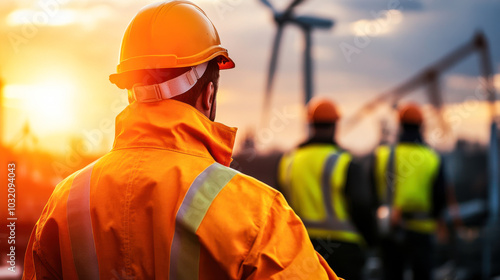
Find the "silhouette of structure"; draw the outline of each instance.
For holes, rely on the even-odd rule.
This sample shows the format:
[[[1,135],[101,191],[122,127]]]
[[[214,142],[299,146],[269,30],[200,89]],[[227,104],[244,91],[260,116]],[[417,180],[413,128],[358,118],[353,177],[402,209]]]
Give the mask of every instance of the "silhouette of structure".
[[[284,27],[289,24],[293,24],[297,26],[303,31],[305,43],[304,54],[304,83],[305,103],[307,104],[313,95],[313,65],[311,52],[312,48],[312,31],[315,29],[330,29],[334,23],[331,19],[326,19],[313,16],[298,16],[294,15],[294,8],[303,2],[303,0],[293,0],[283,12],[277,11],[271,3],[267,0],[260,0],[263,4],[271,9],[274,21],[277,27],[276,34],[274,39],[266,86],[263,111],[264,115],[264,120],[267,120],[267,115],[269,110],[272,91],[272,87],[277,66],[280,45]]]

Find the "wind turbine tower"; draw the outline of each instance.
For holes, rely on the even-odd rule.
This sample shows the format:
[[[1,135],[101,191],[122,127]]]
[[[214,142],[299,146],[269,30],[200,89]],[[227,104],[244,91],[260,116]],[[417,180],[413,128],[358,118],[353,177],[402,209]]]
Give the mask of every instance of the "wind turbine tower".
[[[273,44],[266,85],[264,101],[264,115],[267,115],[267,111],[269,110],[272,91],[272,87],[277,65],[280,45],[284,27],[287,25],[291,24],[299,27],[303,33],[305,42],[304,46],[303,61],[304,89],[304,102],[307,104],[313,95],[313,72],[312,49],[312,31],[316,29],[330,29],[334,24],[333,20],[313,16],[303,15],[295,15],[294,10],[298,5],[304,2],[304,0],[293,0],[284,11],[279,11],[267,0],[259,0],[271,10],[276,27],[276,33]]]

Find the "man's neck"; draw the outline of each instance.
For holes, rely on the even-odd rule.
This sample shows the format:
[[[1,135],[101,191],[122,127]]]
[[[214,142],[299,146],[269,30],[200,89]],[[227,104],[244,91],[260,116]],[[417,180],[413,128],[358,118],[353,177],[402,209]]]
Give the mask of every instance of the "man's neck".
[[[415,125],[403,125],[402,132],[399,138],[399,142],[403,143],[417,143],[421,144],[423,143],[423,139],[422,135],[420,131],[420,127]]]

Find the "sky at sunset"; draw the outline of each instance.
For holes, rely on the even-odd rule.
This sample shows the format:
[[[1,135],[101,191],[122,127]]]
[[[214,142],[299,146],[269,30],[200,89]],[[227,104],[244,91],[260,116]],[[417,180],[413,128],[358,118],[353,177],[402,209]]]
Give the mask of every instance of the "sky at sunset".
[[[8,145],[24,145],[19,140],[27,123],[41,148],[64,153],[71,149],[69,144],[79,139],[87,142],[90,152],[101,153],[110,149],[114,138],[113,119],[127,105],[126,92],[109,83],[108,76],[116,70],[122,36],[129,22],[141,7],[155,1],[143,0],[4,0],[0,2],[0,29],[3,39],[0,44],[0,74],[4,83],[3,112],[3,142]],[[359,1],[355,0],[306,0],[296,10],[297,15],[315,15],[336,20],[332,30],[316,30],[313,35],[314,79],[315,95],[328,97],[336,101],[346,119],[365,103],[384,91],[396,86],[473,37],[474,32],[482,29],[489,41],[498,91],[500,83],[500,1],[487,0],[479,1],[416,0],[410,1],[384,0]],[[257,147],[265,149],[272,147],[289,148],[304,139],[306,132],[303,109],[302,60],[303,39],[301,31],[296,26],[287,26],[284,34],[272,100],[271,123],[261,123],[261,110],[272,41],[275,29],[270,10],[256,0],[194,0],[211,18],[217,28],[223,44],[236,64],[236,69],[221,72],[217,121],[239,128],[239,142],[248,131],[255,131]],[[458,136],[485,143],[488,138],[488,113],[480,87],[478,55],[472,55],[442,76],[440,81],[446,100],[445,116],[454,134],[451,143]],[[395,128],[394,117],[387,108],[383,109],[350,130],[340,124],[339,141],[348,148],[366,152],[378,143],[380,124],[386,118],[390,127]],[[437,127],[436,113],[427,105],[424,112],[428,121],[427,134]],[[411,96],[411,100],[426,104],[425,91],[421,89]],[[269,0],[279,9],[285,8],[289,1]],[[437,140],[436,146],[450,146]]]

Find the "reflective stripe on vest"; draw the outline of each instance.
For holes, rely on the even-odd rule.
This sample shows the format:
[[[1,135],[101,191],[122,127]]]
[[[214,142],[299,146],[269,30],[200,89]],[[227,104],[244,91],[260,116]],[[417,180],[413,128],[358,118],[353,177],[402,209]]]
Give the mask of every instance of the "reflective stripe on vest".
[[[226,167],[218,163],[214,163],[208,167],[196,177],[191,185],[176,215],[176,225],[170,255],[170,280],[176,280],[199,279],[199,270],[200,244],[196,232],[212,202],[218,194],[224,187],[238,172],[232,169]]]
[[[395,146],[391,146],[390,149],[389,160],[387,168],[387,174],[386,178],[387,182],[385,193],[385,197],[384,202],[390,206],[392,205],[393,201],[393,196],[395,189],[395,179],[396,181],[395,172]]]
[[[355,229],[350,222],[346,221],[341,221],[338,217],[334,209],[331,198],[332,198],[331,186],[330,182],[338,160],[342,153],[335,152],[328,156],[324,166],[322,174],[321,183],[323,198],[326,214],[326,218],[322,221],[310,221],[306,219],[303,219],[304,224],[308,229],[314,229],[331,230],[340,231],[348,233],[353,233],[357,234]]]
[[[75,267],[79,280],[99,280],[99,269],[94,240],[92,226],[90,208],[90,182],[92,172],[95,162],[82,169],[75,177],[70,188],[67,203],[67,220],[72,253]]]

